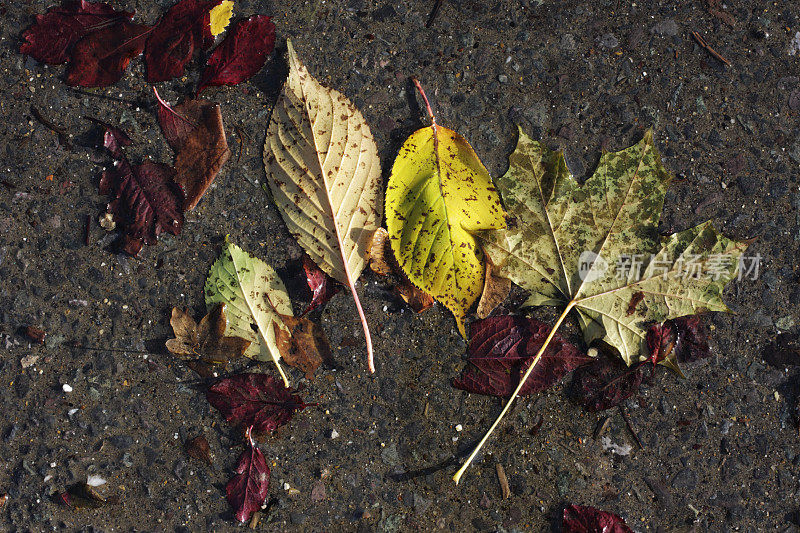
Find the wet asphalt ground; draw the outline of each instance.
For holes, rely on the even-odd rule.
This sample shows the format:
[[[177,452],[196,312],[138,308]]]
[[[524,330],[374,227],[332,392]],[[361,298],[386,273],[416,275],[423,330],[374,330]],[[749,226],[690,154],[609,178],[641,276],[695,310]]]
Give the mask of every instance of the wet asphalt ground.
[[[338,367],[319,372],[312,382],[291,371],[306,401],[318,402],[260,444],[273,471],[269,503],[256,529],[265,531],[550,531],[565,502],[593,505],[620,514],[638,531],[797,531],[799,522],[798,370],[774,368],[761,359],[779,333],[795,335],[800,323],[797,261],[800,230],[800,7],[794,2],[445,1],[430,28],[424,27],[434,1],[375,2],[364,0],[265,2],[236,0],[235,16],[272,15],[278,32],[277,58],[248,83],[204,93],[220,103],[233,156],[177,237],[167,236],[134,258],[114,252],[113,237],[96,223],[107,202],[98,192],[99,173],[110,161],[96,147],[98,132],[84,117],[100,118],[125,128],[135,141],[130,158],[172,162],[172,154],[156,124],[154,99],[138,59],[118,84],[106,90],[75,91],[63,83],[64,68],[43,66],[19,54],[20,33],[49,2],[0,2],[0,397],[0,490],[9,497],[0,511],[0,529],[7,531],[236,531],[223,489],[241,449],[239,437],[207,403],[195,375],[163,349],[173,305],[203,312],[202,284],[225,236],[285,273],[296,269],[301,253],[265,192],[261,154],[267,120],[286,71],[282,56],[288,36],[314,76],[345,93],[361,109],[376,136],[385,176],[402,141],[423,122],[408,78],[415,75],[426,87],[440,123],[467,137],[494,177],[504,172],[519,124],[532,136],[565,151],[570,170],[581,179],[590,174],[602,150],[627,148],[652,126],[667,168],[677,176],[664,206],[661,231],[670,234],[709,219],[731,238],[757,238],[747,254],[760,257],[758,276],[730,284],[724,297],[736,314],[708,317],[713,356],[688,368],[686,380],[659,368],[655,381],[623,405],[643,447],[637,445],[618,410],[590,415],[569,400],[565,385],[519,402],[459,487],[451,482],[458,455],[468,451],[500,410],[499,401],[454,390],[449,383],[463,365],[464,346],[450,314],[440,306],[416,316],[395,301],[385,283],[367,271],[359,288],[375,342],[377,374],[365,373],[365,351],[355,308],[346,292],[337,296],[316,316],[330,337]],[[50,496],[91,475],[106,479],[101,492],[119,496],[120,504],[80,512],[55,503]],[[201,69],[196,61],[183,77],[158,87],[172,103],[191,93]],[[171,2],[122,1],[113,5],[136,10],[136,20],[153,24]],[[200,433],[211,443],[213,469],[183,453],[183,441]],[[32,115],[31,105],[71,136],[69,147]],[[43,346],[31,342],[18,329],[31,324],[47,332]],[[502,499],[495,465],[504,465],[512,496]],[[690,35],[694,30],[730,65],[721,62]],[[593,436],[604,417],[611,417],[603,435]],[[535,313],[552,320],[552,309]]]

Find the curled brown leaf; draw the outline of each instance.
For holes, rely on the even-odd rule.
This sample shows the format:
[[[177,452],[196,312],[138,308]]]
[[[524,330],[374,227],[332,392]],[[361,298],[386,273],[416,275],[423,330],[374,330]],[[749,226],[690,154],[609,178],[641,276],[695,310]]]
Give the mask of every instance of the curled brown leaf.
[[[512,283],[508,278],[499,277],[494,275],[494,266],[487,255],[485,258],[485,278],[483,291],[479,301],[476,313],[479,319],[484,319],[489,317],[494,310],[506,299],[510,292]]]
[[[185,195],[183,211],[194,209],[197,204],[229,158],[230,154],[219,104],[203,99],[189,99],[172,108],[155,91],[158,102],[158,118],[163,132],[170,146],[176,151],[175,166],[176,175],[175,180],[183,190]]]

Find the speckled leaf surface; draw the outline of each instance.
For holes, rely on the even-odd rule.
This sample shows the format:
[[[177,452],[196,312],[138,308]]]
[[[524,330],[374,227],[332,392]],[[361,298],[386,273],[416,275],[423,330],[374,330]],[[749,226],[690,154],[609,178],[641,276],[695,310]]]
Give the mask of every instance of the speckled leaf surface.
[[[359,310],[366,335],[371,367],[371,341],[354,285],[367,263],[367,254],[372,236],[381,221],[382,207],[379,201],[381,171],[377,148],[371,132],[362,115],[344,95],[335,90],[324,87],[312,77],[297,55],[291,41],[287,41],[288,50],[289,76],[273,109],[266,137],[264,159],[269,184],[274,199],[289,230],[306,252],[324,272],[349,287]]]
[[[435,124],[415,131],[403,144],[393,166],[386,192],[386,218],[392,249],[401,267],[412,283],[421,288],[447,307],[455,316],[459,331],[465,336],[465,318],[469,309],[481,295],[484,279],[483,255],[474,234],[481,230],[505,228],[505,213],[488,172],[467,141],[454,131]]]
[[[290,231],[313,260],[330,276],[348,285],[359,276],[366,264],[368,247],[381,218],[381,206],[378,200],[380,188],[380,167],[376,144],[362,115],[346,97],[337,91],[324,87],[308,73],[288,41],[289,77],[273,110],[267,133],[264,159],[272,194]],[[350,280],[344,262],[346,258]]]
[[[518,144],[510,159],[509,171],[497,182],[505,204],[514,221],[506,231],[483,232],[482,237],[487,254],[503,274],[531,293],[526,305],[564,305],[573,300],[587,343],[600,338],[617,348],[627,364],[637,361],[644,347],[648,324],[705,311],[727,311],[721,297],[724,286],[736,273],[740,256],[748,243],[729,239],[716,232],[708,222],[659,240],[657,229],[665,195],[670,179],[654,146],[652,131],[647,131],[640,143],[619,152],[604,153],[594,174],[581,187],[569,173],[562,153],[552,152],[520,131]],[[699,275],[688,275],[690,265]],[[713,270],[715,275],[701,274]]]
[[[226,304],[226,312],[228,321],[225,335],[229,337],[239,337],[252,341],[244,355],[263,361],[274,361],[284,381],[288,387],[288,381],[279,363],[280,356],[272,323],[276,323],[281,327],[280,315],[293,315],[291,304],[283,282],[272,267],[252,256],[231,242],[226,243],[219,258],[211,267],[205,285],[205,302],[210,311],[219,302]]]

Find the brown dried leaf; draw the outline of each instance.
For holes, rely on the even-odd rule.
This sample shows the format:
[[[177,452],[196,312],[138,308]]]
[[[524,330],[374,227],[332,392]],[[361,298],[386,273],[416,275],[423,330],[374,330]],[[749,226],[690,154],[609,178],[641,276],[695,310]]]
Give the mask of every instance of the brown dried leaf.
[[[45,331],[41,329],[34,326],[26,326],[23,330],[24,334],[28,339],[37,344],[44,344],[46,333]]]
[[[210,449],[207,439],[202,434],[186,441],[184,445],[184,448],[187,454],[191,457],[207,464],[213,467],[211,458]]]
[[[414,312],[419,313],[431,307],[436,301],[428,294],[411,283],[407,280],[404,280],[395,287],[395,291],[399,297],[401,297]]]
[[[308,319],[284,315],[280,315],[284,325],[288,328],[288,332],[274,323],[273,324],[278,348],[284,361],[288,364],[304,372],[307,379],[313,379],[314,372],[323,362],[332,363],[332,357],[329,342],[322,328],[317,324]]]
[[[380,227],[374,232],[369,250],[370,264],[370,268],[379,275],[383,276],[387,276],[398,270],[393,265],[396,263],[393,257],[388,233],[386,229]]]
[[[432,297],[411,283],[406,275],[399,266],[393,254],[387,230],[383,228],[378,228],[373,235],[369,251],[370,267],[374,272],[382,276],[394,275],[399,280],[394,288],[394,293],[404,301],[414,312],[419,313],[431,307],[435,301]]]
[[[176,181],[183,189],[185,196],[183,207],[184,211],[193,209],[197,204],[230,156],[221,113],[221,109],[218,103],[199,98],[186,100],[173,108],[166,103],[156,92],[158,103],[158,118],[163,132],[169,144],[177,153],[175,161]]]
[[[494,266],[488,256],[485,256],[485,279],[483,291],[476,311],[477,315],[480,319],[485,319],[506,299],[510,292],[513,283],[507,278],[499,277],[493,275]]]
[[[167,340],[166,346],[169,351],[193,362],[198,362],[208,364],[225,364],[230,360],[242,356],[250,345],[251,341],[237,337],[228,337],[224,336],[227,324],[225,313],[225,304],[219,303],[204,317],[198,326],[186,311],[182,311],[177,308],[173,308],[170,323],[177,338]]]
[[[65,492],[58,494],[57,500],[65,505],[74,509],[96,509],[102,507],[107,504],[114,504],[119,502],[119,498],[115,496],[103,497],[98,494],[93,488],[85,482],[78,482],[69,486]]]

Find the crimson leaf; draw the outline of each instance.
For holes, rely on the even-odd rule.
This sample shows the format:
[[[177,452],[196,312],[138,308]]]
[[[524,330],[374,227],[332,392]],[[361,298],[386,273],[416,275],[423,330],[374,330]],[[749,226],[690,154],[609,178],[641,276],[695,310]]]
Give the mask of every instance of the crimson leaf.
[[[292,417],[295,410],[302,410],[307,406],[299,396],[292,394],[293,390],[284,386],[282,382],[266,374],[254,373],[242,373],[219,381],[210,387],[207,393],[207,399],[215,408],[219,410],[230,424],[242,427],[253,427],[256,434],[260,435],[273,431],[280,426],[286,424]]]
[[[152,82],[166,81],[183,74],[185,66],[191,59],[197,47],[205,49],[213,45],[213,37],[210,32],[210,10],[221,2],[221,0],[182,0],[170,8],[161,19],[147,41],[144,57],[147,69],[147,81]]]
[[[470,330],[471,335],[468,349],[469,365],[453,383],[454,387],[471,392],[507,398],[511,395],[551,330],[550,326],[537,320],[518,316],[504,315],[477,321],[472,324]],[[592,360],[575,346],[556,334],[520,392],[522,396],[542,391],[550,387],[575,368]]]
[[[189,109],[182,109],[180,113],[177,111],[161,98],[156,88],[153,88],[158,104],[157,113],[158,122],[169,145],[176,151],[180,150],[183,146],[190,133],[197,127],[197,120],[199,113],[199,106],[194,106]],[[190,112],[192,116],[190,119],[189,114]]]
[[[101,193],[111,194],[113,199],[108,205],[108,212],[113,214],[115,222],[123,225],[124,230],[122,249],[133,256],[137,255],[143,244],[151,245],[156,243],[159,234],[165,231],[177,236],[182,228],[184,218],[181,208],[183,201],[183,194],[174,182],[174,170],[166,165],[150,161],[133,166],[124,160],[115,164],[115,168],[102,174],[100,187]]]
[[[22,35],[23,43],[20,47],[20,52],[30,56],[41,63],[54,64],[62,64],[67,62],[73,46],[84,36],[98,30],[115,21],[129,19],[133,16],[133,12],[116,11],[109,4],[88,2],[84,0],[64,0],[60,6],[52,7],[44,14],[36,15],[35,21]]]
[[[651,358],[628,367],[619,357],[602,354],[590,363],[579,368],[574,372],[571,385],[572,393],[576,400],[588,410],[594,412],[605,410],[616,406],[637,392],[642,382],[651,379],[654,374],[655,364]]]
[[[270,478],[270,471],[266,460],[263,454],[256,445],[252,438],[252,428],[248,428],[246,435],[247,439],[247,448],[239,457],[236,473],[226,485],[226,497],[235,512],[236,519],[241,522],[247,522],[256,511],[260,510],[267,497]]]
[[[91,120],[103,126],[104,128],[104,135],[103,140],[104,146],[115,160],[121,160],[125,159],[123,148],[132,144],[132,141],[126,132],[121,129],[92,118]]]
[[[646,341],[650,355],[657,363],[663,360],[670,360],[690,363],[710,356],[710,350],[706,331],[703,325],[701,315],[692,315],[667,321],[662,324],[655,324],[648,329]]]
[[[633,533],[622,518],[615,514],[597,509],[593,507],[571,504],[564,509],[563,514],[563,527],[562,531],[565,533]]]
[[[312,300],[301,316],[304,316],[319,306],[323,305],[341,290],[341,285],[319,268],[314,261],[310,259],[307,255],[303,255],[303,267],[307,283],[312,295]]]
[[[210,86],[235,85],[249,79],[261,69],[274,49],[275,37],[275,27],[268,16],[257,15],[244,20],[240,21],[213,52],[207,62],[207,66],[201,76],[197,92],[199,94],[206,88]]]
[[[163,164],[147,161],[139,165],[130,165],[121,147],[130,144],[130,138],[119,128],[107,127],[104,134],[104,145],[115,159],[113,168],[103,173],[99,187],[101,194],[109,194],[113,200],[107,205],[107,211],[113,215],[114,221],[122,226],[123,236],[122,249],[132,255],[137,255],[143,244],[154,244],[159,234],[164,231],[177,235],[181,231],[184,219],[181,207],[183,200],[183,193],[173,180],[174,170]]]
[[[114,84],[121,78],[131,59],[141,54],[145,44],[146,37],[151,28],[147,26],[126,21],[116,23],[112,26],[89,34],[80,40],[74,47],[66,78],[66,84],[73,86],[96,87],[104,87]]]

